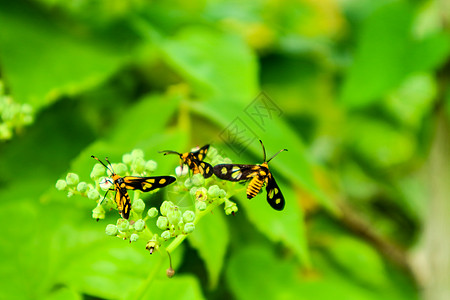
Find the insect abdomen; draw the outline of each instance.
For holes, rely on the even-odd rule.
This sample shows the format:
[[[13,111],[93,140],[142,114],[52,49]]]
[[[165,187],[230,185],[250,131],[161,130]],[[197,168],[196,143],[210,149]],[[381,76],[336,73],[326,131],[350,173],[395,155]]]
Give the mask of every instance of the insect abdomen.
[[[250,182],[247,189],[247,198],[250,199],[254,197],[258,194],[262,187],[264,183],[264,179],[258,176],[255,176]]]

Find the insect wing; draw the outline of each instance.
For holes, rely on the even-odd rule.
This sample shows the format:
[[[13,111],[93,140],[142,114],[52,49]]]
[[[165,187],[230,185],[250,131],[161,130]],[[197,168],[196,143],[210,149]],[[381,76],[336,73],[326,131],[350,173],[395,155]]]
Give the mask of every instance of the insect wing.
[[[214,166],[213,170],[215,175],[219,178],[230,181],[237,181],[246,180],[250,179],[258,174],[259,166],[257,165],[253,165],[231,164],[221,164]]]
[[[202,161],[203,161],[206,156],[207,153],[209,149],[210,145],[208,144],[199,149],[195,151],[191,152],[192,156],[194,156],[195,160]]]
[[[200,173],[201,174],[202,174],[204,178],[208,178],[212,176],[213,174],[213,168],[209,163],[203,162],[198,162],[198,166],[197,167]]]
[[[164,187],[176,181],[176,178],[172,176],[163,176],[147,177],[127,176],[123,178],[125,183],[126,189],[136,190],[140,190],[144,192],[148,192],[156,189]]]
[[[271,173],[270,171],[267,176],[267,184],[266,188],[267,194],[267,200],[271,207],[275,209],[276,210],[283,210],[283,209],[285,205],[285,200],[274,178]]]

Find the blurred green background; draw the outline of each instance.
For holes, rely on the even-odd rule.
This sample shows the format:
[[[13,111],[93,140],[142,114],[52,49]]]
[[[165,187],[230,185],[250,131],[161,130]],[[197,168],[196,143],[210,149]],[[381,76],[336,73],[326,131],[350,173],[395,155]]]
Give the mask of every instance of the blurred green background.
[[[2,84],[0,111],[0,201],[3,223],[0,238],[0,299],[125,299],[144,284],[152,271],[156,277],[144,297],[153,299],[446,299],[450,293],[450,178],[450,85],[450,6],[447,1],[355,0],[152,1],[136,0],[0,0],[0,73]],[[134,244],[104,235],[105,225],[117,219],[117,212],[107,213],[107,219],[96,223],[90,216],[95,204],[83,197],[68,197],[54,188],[56,180],[72,170],[86,181],[94,164],[91,154],[119,161],[123,153],[139,148],[159,164],[157,175],[173,174],[178,161],[165,158],[156,151],[168,149],[183,151],[209,143],[237,163],[262,163],[262,155],[258,139],[263,139],[269,157],[281,148],[289,148],[269,164],[286,199],[285,211],[273,211],[265,201],[265,193],[251,200],[239,196],[237,216],[226,216],[220,208],[199,223],[193,236],[174,253],[175,277],[169,280],[165,275],[166,265],[157,265],[158,252],[150,256],[143,241]]]

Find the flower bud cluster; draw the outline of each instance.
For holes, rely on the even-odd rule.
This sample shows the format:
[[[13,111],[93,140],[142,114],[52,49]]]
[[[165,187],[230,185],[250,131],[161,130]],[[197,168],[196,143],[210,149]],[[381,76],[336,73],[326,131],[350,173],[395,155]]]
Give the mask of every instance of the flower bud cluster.
[[[162,230],[161,236],[164,240],[168,240],[181,234],[188,234],[192,232],[195,228],[194,222],[195,218],[195,214],[192,210],[187,210],[183,212],[179,207],[175,205],[170,201],[164,201],[160,208],[161,214],[158,218],[156,222],[157,227]]]
[[[16,102],[12,99],[10,95],[5,94],[4,83],[0,80],[0,140],[8,140],[12,138],[14,133],[20,132],[24,126],[31,124],[34,120],[34,112],[32,106],[28,104],[20,104]]]

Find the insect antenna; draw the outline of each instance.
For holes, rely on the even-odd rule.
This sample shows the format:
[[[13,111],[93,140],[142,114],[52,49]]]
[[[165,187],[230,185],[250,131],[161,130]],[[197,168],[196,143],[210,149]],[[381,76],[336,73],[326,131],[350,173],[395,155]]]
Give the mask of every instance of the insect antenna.
[[[267,164],[269,162],[276,156],[280,153],[284,151],[289,151],[286,149],[282,149],[280,150],[267,161]]]
[[[263,160],[265,163],[266,159],[266,153],[265,148],[263,144],[262,140],[259,140],[261,144],[263,151]]]
[[[112,168],[112,166],[107,157],[106,158],[107,163],[108,161],[109,166],[108,166],[104,163],[98,158],[93,155],[90,156],[100,162],[103,166],[113,174],[115,174]]]
[[[182,154],[175,151],[169,150],[164,150],[162,151],[157,152],[160,153],[164,153],[164,155],[171,154],[175,154],[181,156]]]

